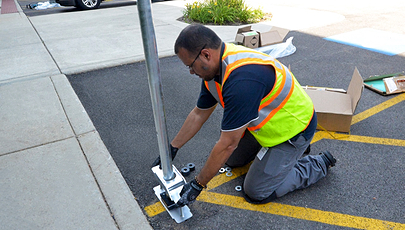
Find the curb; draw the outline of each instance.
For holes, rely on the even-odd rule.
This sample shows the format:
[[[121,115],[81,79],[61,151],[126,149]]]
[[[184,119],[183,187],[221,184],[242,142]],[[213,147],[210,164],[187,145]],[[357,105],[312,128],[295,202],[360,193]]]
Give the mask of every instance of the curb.
[[[51,77],[63,108],[82,150],[90,169],[108,208],[119,229],[152,229],[123,177],[120,172],[117,166],[93,125],[88,115],[64,74]]]

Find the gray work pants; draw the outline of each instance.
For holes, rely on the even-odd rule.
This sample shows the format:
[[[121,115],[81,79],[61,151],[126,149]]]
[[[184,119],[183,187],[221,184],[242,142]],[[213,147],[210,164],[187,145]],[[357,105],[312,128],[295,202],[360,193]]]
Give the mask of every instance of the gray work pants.
[[[273,147],[269,148],[261,158],[257,156],[258,151],[262,148],[250,132],[246,132],[244,136],[226,164],[232,167],[237,167],[245,165],[253,160],[253,162],[245,178],[243,187],[246,195],[253,200],[258,201],[264,200],[271,196],[276,197],[280,197],[294,190],[305,188],[326,176],[327,172],[327,168],[320,155],[309,155],[301,158],[304,152],[310,144],[312,138],[307,141],[301,133],[292,139]]]

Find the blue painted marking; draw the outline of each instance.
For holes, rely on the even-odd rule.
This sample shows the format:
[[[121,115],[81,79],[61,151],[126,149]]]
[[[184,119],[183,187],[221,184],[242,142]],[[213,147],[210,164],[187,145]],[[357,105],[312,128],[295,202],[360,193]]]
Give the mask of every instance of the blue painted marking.
[[[405,52],[405,35],[384,31],[368,28],[361,29],[324,38],[326,40],[335,42],[356,47],[380,53],[391,56],[399,54]]]

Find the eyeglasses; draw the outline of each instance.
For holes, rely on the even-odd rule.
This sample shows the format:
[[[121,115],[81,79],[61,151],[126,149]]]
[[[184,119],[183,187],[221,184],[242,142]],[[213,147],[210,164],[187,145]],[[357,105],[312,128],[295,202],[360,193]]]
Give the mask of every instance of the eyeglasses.
[[[198,53],[198,54],[194,60],[188,67],[190,70],[193,68],[193,65],[200,55],[202,51],[206,46],[208,44],[205,44]]]

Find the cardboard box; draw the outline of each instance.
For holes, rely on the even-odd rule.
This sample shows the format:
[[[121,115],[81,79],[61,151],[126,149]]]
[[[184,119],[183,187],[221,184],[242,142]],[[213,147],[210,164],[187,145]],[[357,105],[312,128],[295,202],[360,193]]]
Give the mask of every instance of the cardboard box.
[[[279,43],[283,42],[284,38],[285,38],[289,31],[288,29],[285,29],[273,26],[270,30],[265,32],[261,31],[252,30],[251,26],[244,26],[246,27],[239,28],[236,35],[235,39],[236,43],[250,48],[256,48],[260,47]]]
[[[346,93],[342,91],[342,89],[331,90],[331,88],[313,87],[303,87],[312,100],[313,101],[318,120],[318,125],[317,129],[324,130],[342,132],[349,132],[353,115],[361,96],[363,89],[363,80],[356,66]]]
[[[391,74],[375,76],[371,76],[367,79],[364,80],[363,84],[368,88],[382,95],[388,95],[405,92],[405,77],[404,73],[394,73],[396,74]]]
[[[275,44],[283,42],[284,38],[285,38],[289,31],[288,29],[281,28],[273,26],[270,30],[266,32],[258,31],[260,36],[260,40],[259,47]]]
[[[245,27],[239,28],[236,35],[235,40],[237,43],[238,44],[251,48],[255,48],[259,47],[259,35],[257,31],[251,30],[251,26],[247,26]]]

